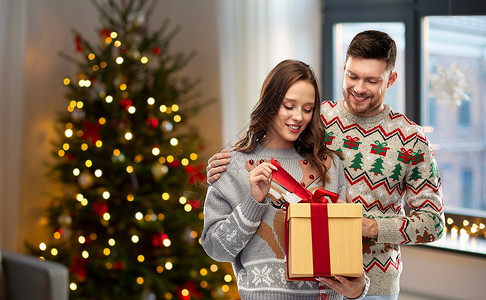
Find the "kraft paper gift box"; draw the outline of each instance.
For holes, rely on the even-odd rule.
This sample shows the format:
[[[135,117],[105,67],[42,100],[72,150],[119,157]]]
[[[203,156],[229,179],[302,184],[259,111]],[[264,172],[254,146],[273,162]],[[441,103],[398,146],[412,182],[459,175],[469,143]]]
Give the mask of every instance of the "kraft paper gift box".
[[[363,271],[362,262],[362,231],[361,227],[362,209],[362,204],[335,203],[326,204],[320,203],[295,203],[289,205],[287,209],[288,235],[286,236],[288,245],[287,262],[287,274],[289,280],[312,280],[316,277],[341,275],[342,276],[356,277],[361,275]]]
[[[273,178],[290,191],[301,198],[300,202],[286,205],[286,231],[285,242],[287,262],[287,276],[289,280],[315,280],[315,277],[338,275],[352,277],[358,277],[363,273],[362,260],[362,205],[350,203],[330,203],[326,196],[333,202],[337,202],[339,195],[323,189],[318,189],[313,193],[301,185],[272,158],[271,163],[278,169],[272,173]]]

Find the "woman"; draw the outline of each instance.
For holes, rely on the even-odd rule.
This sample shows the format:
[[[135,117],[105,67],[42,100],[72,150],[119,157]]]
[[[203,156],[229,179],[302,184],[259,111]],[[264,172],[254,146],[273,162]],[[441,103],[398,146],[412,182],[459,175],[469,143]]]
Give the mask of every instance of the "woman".
[[[272,180],[272,173],[275,168],[269,161],[273,157],[289,173],[311,191],[321,188],[340,194],[341,198],[345,199],[345,182],[343,169],[338,155],[326,147],[321,141],[325,134],[325,130],[319,116],[320,98],[317,80],[311,68],[303,62],[292,60],[285,60],[277,65],[267,76],[263,83],[259,101],[250,116],[250,126],[244,137],[236,143],[232,150],[232,160],[226,171],[208,190],[204,207],[204,227],[202,235],[202,245],[209,256],[218,261],[231,262],[236,275],[239,292],[242,299],[317,299],[320,293],[323,298],[332,299],[342,299],[344,295],[350,298],[361,299],[366,293],[369,281],[364,274],[353,281],[340,276],[333,278],[319,278],[321,289],[318,282],[306,281],[287,281],[284,242],[285,214],[281,209],[286,202],[299,202],[298,197],[288,191],[276,181]]]

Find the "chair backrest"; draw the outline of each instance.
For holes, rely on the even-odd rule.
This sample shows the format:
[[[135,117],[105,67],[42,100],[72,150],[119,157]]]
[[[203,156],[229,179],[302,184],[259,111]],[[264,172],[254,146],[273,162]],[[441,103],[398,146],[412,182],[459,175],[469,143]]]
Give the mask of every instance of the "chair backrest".
[[[27,299],[48,300],[68,300],[68,285],[69,277],[67,267],[59,263],[51,261],[43,261],[33,256],[5,251],[2,251],[2,270],[4,283],[5,299],[12,300],[23,300]]]

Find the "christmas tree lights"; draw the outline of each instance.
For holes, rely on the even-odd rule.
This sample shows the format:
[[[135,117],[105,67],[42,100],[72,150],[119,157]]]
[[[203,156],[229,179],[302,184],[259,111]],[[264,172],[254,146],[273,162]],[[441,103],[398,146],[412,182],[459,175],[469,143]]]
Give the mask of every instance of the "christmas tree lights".
[[[61,186],[48,207],[47,221],[53,236],[37,245],[28,245],[30,250],[43,258],[58,261],[69,267],[71,299],[206,299],[225,298],[233,278],[205,254],[200,244],[203,217],[201,204],[206,188],[205,168],[198,155],[203,143],[196,129],[186,121],[208,102],[194,101],[199,97],[193,92],[197,82],[179,75],[180,71],[189,61],[192,55],[172,54],[168,47],[177,30],[167,32],[168,22],[164,23],[158,31],[150,32],[148,22],[155,2],[127,0],[99,2],[91,1],[100,13],[103,28],[99,32],[99,42],[92,45],[73,29],[76,56],[62,55],[78,66],[77,76],[62,80],[67,89],[67,107],[59,116],[58,139],[54,142],[52,176]]]

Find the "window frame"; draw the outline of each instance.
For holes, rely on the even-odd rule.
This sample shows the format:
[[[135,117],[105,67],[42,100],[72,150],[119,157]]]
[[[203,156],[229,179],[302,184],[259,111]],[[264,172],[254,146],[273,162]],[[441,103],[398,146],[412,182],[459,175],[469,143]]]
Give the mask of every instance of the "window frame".
[[[334,24],[352,22],[402,22],[405,27],[405,59],[406,65],[405,74],[399,74],[405,81],[405,109],[404,113],[410,120],[421,125],[422,71],[421,67],[422,61],[422,18],[430,16],[465,16],[486,15],[486,1],[467,0],[336,0],[322,0],[322,34],[321,42],[322,48],[321,75],[321,93],[324,100],[333,99],[333,78],[334,74],[333,63]],[[480,213],[473,215],[466,211],[462,212],[456,211],[451,212],[445,211],[446,219],[454,224],[460,224],[471,221],[486,223],[486,214]],[[478,252],[460,249],[446,249],[486,257],[486,251]],[[486,247],[486,232],[484,238],[480,238]],[[340,64],[345,62],[336,62]]]

